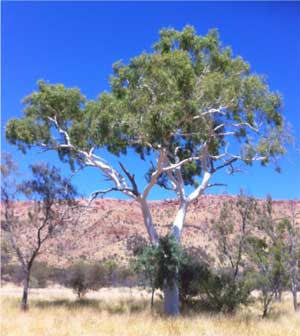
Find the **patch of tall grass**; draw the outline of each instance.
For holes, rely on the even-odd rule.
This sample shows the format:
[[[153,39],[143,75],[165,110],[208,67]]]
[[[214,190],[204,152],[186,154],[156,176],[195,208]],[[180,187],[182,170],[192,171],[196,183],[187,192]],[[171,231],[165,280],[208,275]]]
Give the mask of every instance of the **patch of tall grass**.
[[[186,313],[179,318],[166,318],[162,315],[161,304],[158,300],[154,312],[150,312],[149,297],[141,297],[137,291],[132,295],[125,295],[121,292],[118,297],[116,289],[113,289],[111,297],[108,289],[101,299],[100,295],[81,300],[76,300],[70,297],[70,292],[66,290],[66,295],[59,298],[50,296],[44,288],[45,298],[42,297],[41,290],[38,296],[31,295],[30,304],[30,310],[26,313],[19,311],[19,299],[10,295],[2,295],[1,302],[1,335],[10,336],[105,336],[113,335],[118,336],[156,336],[160,335],[209,336],[294,336],[299,336],[300,326],[300,314],[293,313],[291,300],[290,296],[285,296],[284,301],[275,305],[268,319],[261,319],[261,311],[258,305],[242,310],[233,315],[214,314],[201,312]]]

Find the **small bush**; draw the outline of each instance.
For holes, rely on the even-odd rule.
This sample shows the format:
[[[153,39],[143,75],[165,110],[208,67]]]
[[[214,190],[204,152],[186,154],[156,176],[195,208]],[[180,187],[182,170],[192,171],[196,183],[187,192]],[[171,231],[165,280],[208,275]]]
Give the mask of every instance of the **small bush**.
[[[246,274],[242,274],[240,278],[235,278],[232,274],[231,269],[217,269],[211,270],[208,264],[198,259],[188,256],[180,269],[180,279],[179,283],[180,287],[180,296],[181,302],[188,306],[198,302],[201,307],[205,307],[209,310],[220,311],[230,313],[234,312],[240,305],[247,305],[251,303],[250,297],[252,286]]]
[[[103,265],[98,262],[95,263],[87,267],[87,273],[85,274],[86,278],[86,281],[88,285],[89,289],[97,290],[107,285],[108,283],[108,278],[109,276],[107,271],[104,265]]]
[[[20,265],[14,264],[10,264],[8,265],[1,265],[1,279],[9,282],[13,282],[13,283],[18,285],[23,281],[24,277],[24,273],[23,269]]]
[[[76,294],[77,294],[78,298],[80,298],[84,296],[88,290],[90,286],[87,279],[87,274],[89,265],[83,262],[78,262],[67,269],[64,281],[65,286],[73,289]]]
[[[208,307],[214,310],[223,312],[230,313],[234,312],[240,305],[247,305],[251,303],[251,290],[252,288],[244,276],[242,276],[238,279],[234,278],[231,272],[223,269],[218,272],[212,272],[209,276],[206,283],[203,283],[204,300]]]
[[[62,277],[63,284],[67,287],[72,288],[79,298],[81,298],[90,290],[97,290],[103,286],[107,285],[108,281],[109,275],[106,268],[102,265],[98,263],[92,264],[86,262],[80,261],[71,266],[66,270],[63,279]]]
[[[51,267],[45,262],[34,262],[31,271],[31,282],[30,287],[40,288],[44,288],[46,287],[52,271],[52,267]]]
[[[108,286],[117,286],[118,284],[119,277],[118,274],[119,267],[116,261],[112,260],[105,260],[103,263],[103,268],[104,266],[105,273],[107,276]]]
[[[61,283],[60,279],[62,270],[56,268],[49,265],[45,262],[41,262],[35,261],[32,266],[30,274],[30,287],[35,288],[43,288],[47,287],[49,281]],[[1,276],[2,280],[8,281],[20,285],[24,279],[24,271],[21,265],[15,264],[9,264],[7,265],[2,265],[2,270]]]
[[[186,304],[191,303],[192,299],[204,293],[204,289],[203,284],[208,281],[211,276],[210,271],[208,267],[205,263],[195,259],[188,257],[181,267],[179,275],[179,290],[181,303],[182,302]]]

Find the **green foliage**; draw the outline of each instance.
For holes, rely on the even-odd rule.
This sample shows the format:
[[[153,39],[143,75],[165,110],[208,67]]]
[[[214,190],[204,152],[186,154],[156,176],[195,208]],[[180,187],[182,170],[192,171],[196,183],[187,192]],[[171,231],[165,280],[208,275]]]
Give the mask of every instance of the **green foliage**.
[[[6,264],[8,265],[1,264],[1,280],[8,281],[6,282],[11,282],[17,285],[20,285],[24,279],[24,271],[22,267],[18,264]]]
[[[236,279],[230,270],[221,269],[211,273],[206,282],[202,282],[203,290],[206,295],[204,301],[207,305],[209,307],[214,310],[229,313],[235,312],[238,307],[242,305],[248,305],[252,302],[251,295],[251,291],[253,288],[253,284],[251,280],[246,272],[240,276],[240,278]]]
[[[108,283],[108,276],[107,271],[104,266],[98,263],[91,264],[84,262],[80,261],[70,266],[65,272],[63,280],[64,285],[73,289],[75,293],[77,293],[79,299],[86,294],[90,289],[96,290],[104,286]]]
[[[111,287],[116,280],[118,271],[118,264],[113,260],[107,260],[102,262],[102,266],[106,275],[108,283]]]
[[[134,261],[133,262],[132,266],[135,272],[142,275],[149,281],[151,288],[158,287],[156,284],[157,284],[158,265],[157,254],[157,249],[156,247],[151,245],[147,245],[137,251],[136,257]]]
[[[31,270],[30,283],[30,287],[41,288],[45,288],[47,285],[49,279],[53,271],[53,268],[48,266],[47,263],[43,262],[34,262]]]
[[[30,287],[35,288],[45,288],[51,282],[55,282],[59,283],[62,275],[62,270],[49,265],[45,262],[35,261],[32,266],[30,274]],[[1,279],[6,280],[4,281],[12,282],[17,285],[21,284],[25,277],[24,271],[21,265],[15,264],[9,264],[5,265],[1,264]]]
[[[149,280],[153,287],[162,289],[166,283],[171,286],[173,285],[174,278],[178,278],[178,273],[186,258],[186,256],[181,247],[173,236],[174,235],[167,235],[159,239],[159,244],[156,246],[151,245],[146,247],[139,251],[134,266],[135,270],[144,274]]]
[[[279,94],[270,91],[265,79],[257,74],[251,74],[249,64],[240,57],[235,57],[230,48],[222,45],[217,30],[210,30],[206,36],[197,35],[193,27],[187,26],[181,31],[170,29],[161,29],[159,42],[155,43],[153,52],[145,52],[131,59],[129,63],[116,62],[113,66],[113,73],[110,79],[111,91],[102,93],[96,101],[86,101],[77,88],[66,88],[61,84],[48,84],[43,81],[38,81],[38,90],[24,99],[24,117],[10,120],[6,126],[6,136],[9,142],[17,145],[24,151],[34,145],[55,149],[62,160],[68,161],[72,167],[85,164],[81,150],[88,151],[91,147],[106,148],[115,155],[126,152],[128,148],[133,148],[142,159],[156,149],[163,147],[169,152],[174,154],[175,148],[181,147],[176,156],[180,159],[198,155],[201,147],[205,142],[210,156],[219,154],[226,148],[227,142],[225,133],[231,130],[231,138],[235,138],[240,144],[240,155],[245,164],[251,164],[253,158],[257,155],[263,156],[262,164],[266,164],[280,155],[284,153],[283,120],[281,113],[281,98]],[[203,162],[190,162],[183,166],[183,176],[186,184],[196,184],[195,177],[201,174]],[[211,109],[223,107],[222,113],[204,113]],[[232,125],[237,123],[241,126],[232,129]],[[174,163],[174,159],[170,154],[169,160]]]
[[[270,248],[265,240],[256,237],[252,237],[249,240],[249,254],[252,261],[256,267],[252,274],[252,278],[255,285],[255,288],[261,291],[260,299],[263,305],[263,317],[267,316],[267,314],[275,293],[280,287],[279,269],[277,267],[278,265],[274,258],[275,249]]]
[[[71,183],[69,179],[61,176],[60,171],[57,167],[48,165],[44,163],[40,163],[29,166],[32,174],[32,179],[25,180],[17,186],[18,191],[25,195],[29,199],[33,199],[37,201],[41,201],[47,206],[53,205],[56,202],[68,202],[72,203],[77,193],[74,187]]]
[[[185,303],[188,306],[200,303],[200,306],[205,307],[209,310],[226,312],[227,313],[233,313],[241,305],[247,305],[252,302],[251,297],[252,284],[246,272],[239,275],[239,278],[235,278],[231,269],[220,268],[216,268],[198,258],[188,256],[185,263],[184,262],[180,270],[180,278],[179,282],[180,286],[180,293],[181,301]]]
[[[4,239],[3,235],[2,234],[1,245],[1,271],[3,266],[4,268],[7,264],[8,265],[12,258],[12,251],[11,247],[8,242]]]
[[[187,255],[185,261],[182,265],[179,274],[179,291],[181,302],[188,303],[192,302],[193,299],[203,293],[203,284],[206,284],[211,275],[208,265],[197,258]]]
[[[274,218],[273,206],[271,196],[268,196],[259,213],[255,226],[259,230],[257,235],[251,235],[247,238],[248,248],[248,255],[250,259],[255,266],[252,276],[256,288],[261,291],[261,300],[263,304],[263,317],[267,316],[270,305],[276,292],[281,292],[287,286],[289,278],[286,262],[290,257],[287,246],[288,246],[287,234],[289,226],[289,221],[285,219],[278,219]]]
[[[215,268],[206,261],[182,249],[173,236],[168,235],[160,239],[158,246],[146,246],[144,249],[140,250],[134,263],[134,269],[145,276],[148,280],[152,288],[158,288],[163,289],[166,283],[172,286],[174,279],[178,279],[180,298],[182,302],[188,305],[199,301],[205,304],[209,309],[226,312],[234,312],[239,305],[246,305],[251,302],[250,295],[253,283],[248,278],[248,272],[239,273],[239,278],[235,277],[232,269],[224,268]]]
[[[214,267],[210,266],[212,270],[208,277],[203,284],[207,297],[207,303],[211,308],[228,312],[233,312],[241,305],[246,305],[251,302],[250,295],[254,285],[254,282],[250,275],[251,264],[247,257],[248,245],[248,239],[257,214],[258,208],[256,201],[252,198],[242,193],[241,193],[234,202],[224,203],[221,209],[219,217],[213,220],[210,237],[214,243],[217,252],[215,260]]]
[[[78,295],[78,299],[85,295],[88,290],[90,289],[89,282],[87,276],[87,274],[89,266],[88,264],[82,262],[78,262],[69,268],[64,282],[65,286],[72,288],[77,295]]]
[[[186,256],[182,248],[178,243],[172,234],[170,234],[160,238],[156,256],[158,265],[158,269],[156,281],[159,288],[163,289],[164,284],[166,283],[170,286],[173,286],[173,282],[178,276],[178,272],[180,272],[181,267],[185,260]]]

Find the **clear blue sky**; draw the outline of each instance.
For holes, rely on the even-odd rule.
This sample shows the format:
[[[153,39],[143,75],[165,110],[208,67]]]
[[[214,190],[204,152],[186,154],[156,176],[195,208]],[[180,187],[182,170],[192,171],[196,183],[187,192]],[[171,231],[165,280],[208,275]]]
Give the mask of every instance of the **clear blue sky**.
[[[232,47],[234,54],[243,56],[251,65],[254,72],[266,74],[272,90],[280,91],[284,97],[285,117],[293,126],[295,135],[300,141],[300,2],[120,2],[2,2],[2,42],[1,77],[2,150],[11,152],[25,173],[27,164],[37,160],[48,160],[59,165],[56,154],[38,154],[32,151],[25,156],[6,143],[3,133],[4,126],[8,119],[21,116],[22,110],[21,99],[34,90],[38,79],[44,79],[52,83],[63,83],[67,86],[78,86],[88,98],[95,98],[101,91],[109,89],[108,80],[114,62],[120,59],[126,62],[131,58],[150,48],[157,39],[159,30],[163,27],[173,27],[181,30],[186,24],[194,25],[199,34],[206,34],[210,28],[218,28],[222,42]],[[213,181],[229,183],[227,188],[217,188],[208,192],[237,194],[240,187],[246,188],[250,193],[258,197],[263,197],[269,192],[276,199],[300,198],[300,155],[289,148],[288,156],[281,160],[282,174],[275,173],[272,167],[262,168],[258,165],[247,169],[244,173],[229,177],[221,174]],[[80,191],[85,195],[103,186],[101,176],[90,168],[81,172],[73,179]],[[139,181],[142,181],[144,166],[139,164],[132,154],[122,158],[132,171],[139,169]],[[157,189],[150,195],[153,200],[172,195]],[[63,170],[66,175],[69,169],[64,165]],[[113,193],[111,197],[119,197]]]

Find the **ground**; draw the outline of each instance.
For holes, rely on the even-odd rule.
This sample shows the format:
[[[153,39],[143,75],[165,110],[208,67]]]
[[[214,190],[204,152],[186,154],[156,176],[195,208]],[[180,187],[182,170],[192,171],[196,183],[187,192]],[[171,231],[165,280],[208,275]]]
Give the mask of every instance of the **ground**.
[[[31,289],[29,300],[30,309],[26,314],[19,311],[19,302],[21,294],[21,288],[8,285],[1,288],[1,335],[10,336],[105,336],[113,335],[120,336],[184,335],[189,336],[299,336],[300,324],[300,313],[293,313],[292,302],[289,293],[285,293],[283,303],[275,305],[268,319],[261,319],[258,305],[243,309],[233,316],[219,314],[197,313],[190,313],[178,318],[168,319],[161,314],[161,303],[158,295],[156,299],[156,310],[151,313],[149,305],[149,293],[144,290],[123,288],[103,289],[97,292],[88,293],[84,300],[78,301],[71,290],[59,287],[55,287],[43,289]]]

